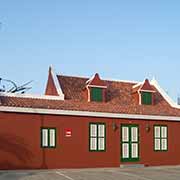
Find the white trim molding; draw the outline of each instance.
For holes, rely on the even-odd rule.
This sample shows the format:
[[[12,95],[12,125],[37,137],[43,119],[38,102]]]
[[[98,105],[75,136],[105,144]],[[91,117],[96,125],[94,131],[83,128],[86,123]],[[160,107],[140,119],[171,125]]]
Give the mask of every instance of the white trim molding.
[[[142,105],[142,98],[141,93],[138,89],[139,101],[139,105]]]
[[[71,116],[95,117],[108,118],[128,119],[141,120],[150,120],[175,121],[180,121],[180,117],[172,116],[168,116],[150,115],[130,114],[114,113],[95,112],[83,111],[62,110],[47,109],[37,108],[30,108],[14,107],[0,106],[0,112],[8,112],[23,113],[42,114],[60,115]]]
[[[94,79],[95,75],[95,74],[89,78],[86,82],[86,84],[88,84]]]
[[[58,94],[62,101],[63,99],[64,101],[64,95],[62,91],[61,86],[56,74],[55,73],[52,66],[49,68],[51,68],[50,72],[52,76],[52,78],[56,88]]]
[[[140,90],[140,92],[150,92],[155,93],[157,91],[151,90]]]
[[[90,91],[90,90],[86,85],[86,87],[88,94],[88,102],[90,102],[91,98],[90,94],[91,96]]]

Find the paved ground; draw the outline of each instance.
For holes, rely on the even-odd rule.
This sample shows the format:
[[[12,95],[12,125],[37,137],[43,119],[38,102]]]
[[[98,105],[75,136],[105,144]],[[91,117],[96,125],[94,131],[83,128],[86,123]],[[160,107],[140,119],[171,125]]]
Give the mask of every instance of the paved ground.
[[[17,171],[0,171],[0,180],[180,180],[180,166],[166,166],[164,167],[159,167],[137,168],[118,168],[88,169],[77,169],[69,170],[71,169],[61,170],[43,170]]]

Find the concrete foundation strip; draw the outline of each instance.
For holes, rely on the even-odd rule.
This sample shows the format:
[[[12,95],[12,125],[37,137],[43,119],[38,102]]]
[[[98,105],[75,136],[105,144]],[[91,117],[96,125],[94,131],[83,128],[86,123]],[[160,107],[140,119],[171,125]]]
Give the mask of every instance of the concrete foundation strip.
[[[139,179],[139,178],[143,180],[153,180],[153,179],[148,178],[137,175],[125,172],[119,172],[121,171],[117,172],[114,172],[120,174],[131,177],[135,177]]]

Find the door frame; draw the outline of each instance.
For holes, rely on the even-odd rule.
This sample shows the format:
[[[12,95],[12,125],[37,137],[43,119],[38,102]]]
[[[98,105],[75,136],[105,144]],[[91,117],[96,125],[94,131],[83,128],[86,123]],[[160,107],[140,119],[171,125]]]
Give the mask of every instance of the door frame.
[[[139,125],[137,124],[120,124],[121,129],[120,138],[120,149],[121,151],[120,156],[121,156],[120,158],[121,162],[138,162],[140,159],[140,138],[139,129]],[[138,140],[137,142],[138,144],[138,157],[136,158],[132,158],[131,155],[132,150],[131,143],[132,143],[131,138],[131,128],[133,127],[137,127],[138,133],[138,138],[137,136]],[[122,157],[123,153],[122,148],[123,143],[122,138],[122,128],[124,127],[128,127],[129,139],[128,143],[129,145],[129,158],[124,158]]]

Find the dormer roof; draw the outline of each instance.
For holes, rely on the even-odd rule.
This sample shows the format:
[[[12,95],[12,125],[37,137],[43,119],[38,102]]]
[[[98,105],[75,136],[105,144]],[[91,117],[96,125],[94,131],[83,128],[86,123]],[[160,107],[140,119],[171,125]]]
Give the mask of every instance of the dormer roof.
[[[146,79],[141,83],[142,82],[138,83],[132,87],[132,91],[135,92],[140,92],[144,91],[149,92],[156,92],[155,86],[154,88],[150,83],[148,79]]]
[[[86,81],[86,86],[93,87],[107,88],[106,83],[102,80],[101,80],[99,75],[97,72],[96,74],[91,77],[91,78]]]

